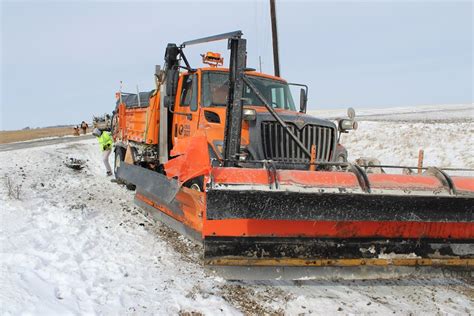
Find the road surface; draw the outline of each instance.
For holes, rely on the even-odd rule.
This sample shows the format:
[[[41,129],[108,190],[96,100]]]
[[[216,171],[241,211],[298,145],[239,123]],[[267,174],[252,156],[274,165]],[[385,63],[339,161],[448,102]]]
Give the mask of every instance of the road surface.
[[[52,145],[64,143],[71,143],[93,138],[93,135],[84,135],[86,136],[66,137],[61,137],[41,139],[28,141],[3,144],[0,145],[0,152],[10,151],[14,150],[30,148],[37,147]]]

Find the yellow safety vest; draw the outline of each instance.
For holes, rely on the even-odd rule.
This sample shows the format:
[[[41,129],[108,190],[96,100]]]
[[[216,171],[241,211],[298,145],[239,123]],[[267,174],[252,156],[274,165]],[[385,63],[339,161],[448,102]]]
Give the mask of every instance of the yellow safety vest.
[[[112,138],[109,132],[107,132],[103,131],[101,135],[102,136],[97,137],[99,142],[100,147],[102,151],[109,150],[112,148],[113,142]]]

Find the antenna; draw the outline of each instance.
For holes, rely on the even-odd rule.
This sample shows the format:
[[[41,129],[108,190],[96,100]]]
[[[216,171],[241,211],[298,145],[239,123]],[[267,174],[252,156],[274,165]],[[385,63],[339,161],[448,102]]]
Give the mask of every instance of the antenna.
[[[124,82],[120,81],[120,86],[119,90],[120,96],[120,104],[124,103],[122,101],[122,87],[123,83]]]
[[[138,100],[138,107],[141,107],[141,103],[139,89],[138,85],[136,85],[137,94]]]

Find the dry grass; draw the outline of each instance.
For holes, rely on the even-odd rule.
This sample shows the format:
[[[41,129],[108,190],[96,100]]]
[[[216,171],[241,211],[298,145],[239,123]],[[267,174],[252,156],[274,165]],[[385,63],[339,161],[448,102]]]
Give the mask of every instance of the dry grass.
[[[16,184],[9,176],[5,176],[5,184],[7,188],[8,194],[9,197],[12,198],[19,200],[20,200],[22,187],[22,184]]]
[[[50,137],[60,136],[73,135],[73,126],[69,127],[60,127],[42,128],[26,130],[8,131],[0,131],[0,144],[10,143],[14,142],[30,140],[41,138]]]

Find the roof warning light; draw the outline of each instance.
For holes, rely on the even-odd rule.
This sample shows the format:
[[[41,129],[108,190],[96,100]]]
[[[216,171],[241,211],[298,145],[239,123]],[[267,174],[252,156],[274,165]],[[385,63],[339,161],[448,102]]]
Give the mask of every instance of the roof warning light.
[[[211,67],[215,67],[222,66],[224,61],[224,60],[220,53],[207,52],[206,54],[202,54],[202,60],[204,64],[207,64],[211,66]]]

